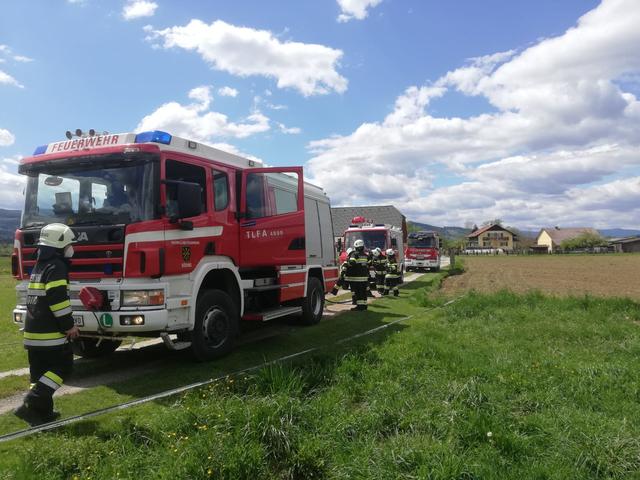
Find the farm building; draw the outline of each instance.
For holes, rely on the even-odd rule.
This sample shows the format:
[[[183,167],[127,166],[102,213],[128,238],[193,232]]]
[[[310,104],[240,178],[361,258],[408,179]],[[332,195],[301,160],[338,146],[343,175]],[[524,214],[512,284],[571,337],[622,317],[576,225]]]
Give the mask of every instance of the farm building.
[[[633,237],[628,237],[616,239],[611,240],[609,244],[613,246],[615,253],[640,253],[640,236],[635,236]]]
[[[491,224],[478,229],[466,236],[467,240],[466,248],[473,250],[481,250],[500,249],[512,252],[518,239],[516,234],[498,224]]]
[[[401,228],[403,232],[404,240],[406,243],[407,229],[406,217],[394,206],[388,205],[386,206],[370,206],[348,207],[335,207],[331,208],[331,213],[333,226],[334,236],[336,240],[341,237],[343,233],[349,226],[353,218],[360,216],[365,218],[368,222],[373,223],[387,224]]]
[[[552,253],[556,250],[560,248],[562,242],[573,239],[582,235],[587,234],[596,236],[600,236],[599,232],[595,229],[586,227],[572,228],[561,228],[556,226],[552,228],[543,228],[538,235],[536,241],[536,247],[539,249],[546,247],[548,253]]]

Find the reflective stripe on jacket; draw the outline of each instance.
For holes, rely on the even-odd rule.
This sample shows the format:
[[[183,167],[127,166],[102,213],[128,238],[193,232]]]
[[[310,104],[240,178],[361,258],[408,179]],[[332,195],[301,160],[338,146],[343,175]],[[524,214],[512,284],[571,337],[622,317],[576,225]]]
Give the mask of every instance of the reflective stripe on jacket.
[[[74,324],[68,289],[69,284],[67,263],[59,253],[41,250],[36,264],[32,272],[27,292],[27,312],[24,331],[24,344],[26,348],[42,348],[59,347],[67,343],[65,332],[72,328]]]

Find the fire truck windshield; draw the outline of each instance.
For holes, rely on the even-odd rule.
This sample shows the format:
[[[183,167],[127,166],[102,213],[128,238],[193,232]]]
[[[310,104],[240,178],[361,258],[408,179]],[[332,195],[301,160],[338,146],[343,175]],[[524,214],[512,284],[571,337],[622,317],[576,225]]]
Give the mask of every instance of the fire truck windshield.
[[[124,224],[156,218],[158,198],[157,164],[147,154],[136,159],[125,158],[121,155],[109,155],[75,158],[22,166],[21,173],[28,175],[25,197],[25,206],[21,228],[37,227],[56,222],[72,225],[103,225]]]
[[[408,247],[415,248],[434,248],[438,247],[438,242],[436,238],[432,236],[423,236],[413,237],[410,235],[408,239]]]
[[[377,231],[356,231],[346,232],[345,237],[346,242],[345,249],[352,247],[355,241],[359,239],[363,239],[366,250],[371,250],[375,248],[379,248],[383,250],[387,248],[386,243],[386,232],[382,230]]]

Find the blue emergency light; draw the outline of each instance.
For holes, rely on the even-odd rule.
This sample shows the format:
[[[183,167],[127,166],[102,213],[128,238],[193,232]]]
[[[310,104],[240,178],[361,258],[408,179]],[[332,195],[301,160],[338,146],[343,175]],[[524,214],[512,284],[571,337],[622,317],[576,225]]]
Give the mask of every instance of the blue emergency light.
[[[33,156],[40,155],[45,153],[48,147],[48,143],[44,145],[38,146],[35,150],[33,154]]]
[[[157,130],[151,131],[144,132],[137,134],[135,138],[134,143],[145,143],[149,142],[160,143],[170,145],[172,137],[169,133]]]

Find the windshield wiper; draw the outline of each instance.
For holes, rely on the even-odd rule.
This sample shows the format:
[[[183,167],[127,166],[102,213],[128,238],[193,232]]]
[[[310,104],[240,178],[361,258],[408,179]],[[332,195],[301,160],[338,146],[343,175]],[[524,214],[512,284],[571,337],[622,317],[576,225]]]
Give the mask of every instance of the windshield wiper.
[[[44,222],[33,222],[26,224],[22,227],[25,228],[35,228],[44,226],[47,224]]]
[[[80,225],[98,225],[107,224],[104,219],[102,220],[91,220],[79,221],[75,222],[71,225],[72,227]]]

